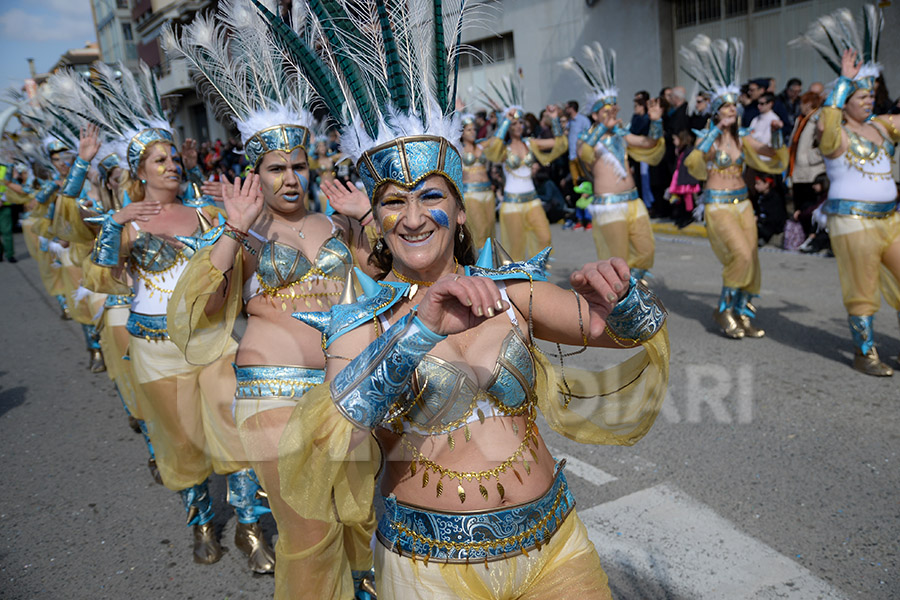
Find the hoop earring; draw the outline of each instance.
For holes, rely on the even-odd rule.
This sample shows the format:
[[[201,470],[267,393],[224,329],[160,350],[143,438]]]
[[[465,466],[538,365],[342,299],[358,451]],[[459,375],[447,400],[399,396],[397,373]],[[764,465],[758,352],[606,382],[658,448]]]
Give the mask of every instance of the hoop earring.
[[[381,252],[383,249],[383,238],[379,238],[376,243],[375,246],[374,250],[377,252]]]

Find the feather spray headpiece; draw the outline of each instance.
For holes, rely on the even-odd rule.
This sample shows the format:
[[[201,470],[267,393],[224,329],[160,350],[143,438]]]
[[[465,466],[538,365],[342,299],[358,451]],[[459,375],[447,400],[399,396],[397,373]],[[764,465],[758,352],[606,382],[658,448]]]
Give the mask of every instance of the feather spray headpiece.
[[[217,110],[220,116],[229,115],[239,130],[248,162],[255,168],[265,153],[274,150],[290,151],[298,147],[308,150],[314,119],[307,109],[309,101],[308,85],[297,69],[284,60],[284,54],[249,0],[226,0],[221,3],[217,17],[197,15],[192,23],[184,28],[178,40],[169,24],[162,31],[163,45],[170,56],[187,62],[199,90]],[[298,10],[303,10],[303,2],[293,2]],[[266,0],[267,8],[273,10],[274,1]],[[302,13],[296,13],[295,21],[302,20]]]
[[[494,81],[489,81],[490,90],[479,88],[480,99],[487,104],[496,110],[502,112],[502,116],[506,116],[511,111],[515,112],[514,119],[520,119],[524,117],[525,113],[524,107],[525,101],[524,90],[512,78],[504,76],[500,81],[498,86]]]
[[[575,72],[582,80],[590,90],[588,101],[591,113],[601,110],[604,106],[617,104],[618,89],[616,85],[615,69],[616,63],[616,54],[614,50],[605,51],[599,42],[583,46],[584,62],[579,62],[572,56],[560,62],[562,66]]]
[[[711,40],[708,36],[699,34],[691,42],[689,47],[681,46],[680,53],[683,63],[681,68],[707,92],[711,95],[711,108],[713,115],[725,104],[736,104],[740,93],[738,82],[743,61],[743,42],[736,38]]]
[[[840,76],[843,51],[849,49],[854,50],[863,64],[859,72],[854,79],[855,89],[873,89],[874,79],[880,75],[882,67],[877,61],[881,32],[884,22],[881,10],[872,4],[866,4],[862,10],[862,33],[850,10],[842,7],[831,14],[820,17],[810,24],[805,34],[791,41],[790,46],[809,46],[816,50],[834,72]]]
[[[465,49],[461,42],[463,23],[478,4],[457,0],[308,0],[309,15],[315,36],[314,43],[297,34],[258,0],[253,0],[288,56],[300,66],[321,101],[342,126],[341,151],[357,163],[357,169],[371,198],[380,185],[390,182],[409,188],[431,174],[442,174],[459,190],[462,186],[462,165],[458,150],[453,145],[460,135],[460,120],[454,113],[459,54]]]

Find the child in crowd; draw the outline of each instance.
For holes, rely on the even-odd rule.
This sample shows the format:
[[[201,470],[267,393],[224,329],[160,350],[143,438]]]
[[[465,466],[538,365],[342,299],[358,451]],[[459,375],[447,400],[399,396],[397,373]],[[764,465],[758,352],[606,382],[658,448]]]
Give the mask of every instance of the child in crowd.
[[[779,234],[783,234],[787,217],[784,200],[773,177],[765,174],[759,174],[755,177],[754,184],[755,189],[758,194],[757,207],[757,224],[759,244],[760,247],[768,243],[778,236],[774,243],[779,246],[781,241]]]
[[[673,135],[673,142],[677,159],[675,170],[668,188],[669,200],[672,206],[672,215],[677,227],[682,228],[690,224],[693,220],[692,214],[695,207],[695,197],[700,191],[700,185],[697,179],[691,176],[683,162],[686,157],[693,149],[695,138],[689,130],[683,130]]]
[[[803,253],[821,253],[831,255],[829,235],[823,226],[817,228],[819,222],[824,223],[824,214],[821,219],[816,219],[815,211],[820,208],[828,197],[829,181],[826,173],[821,173],[814,180],[812,187],[817,200],[803,209],[794,212],[794,219],[803,225],[804,230],[811,232],[804,242],[797,248]]]
[[[575,223],[573,227],[574,230],[585,230],[590,231],[592,228],[592,222],[589,207],[593,202],[594,198],[593,193],[593,187],[592,182],[582,179],[573,190],[580,195],[575,204]]]

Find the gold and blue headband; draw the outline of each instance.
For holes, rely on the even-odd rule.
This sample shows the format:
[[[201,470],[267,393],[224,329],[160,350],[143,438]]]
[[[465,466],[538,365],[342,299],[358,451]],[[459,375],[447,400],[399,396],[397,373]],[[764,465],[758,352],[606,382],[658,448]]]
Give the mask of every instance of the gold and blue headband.
[[[457,149],[443,137],[425,135],[398,138],[364,152],[357,164],[357,170],[371,200],[374,201],[375,193],[382,184],[391,183],[410,189],[431,174],[443,175],[455,188],[458,197],[462,199],[462,161]]]
[[[617,105],[617,95],[610,94],[601,98],[594,102],[591,108],[591,113],[597,112],[601,110],[608,105]]]
[[[97,162],[97,169],[102,180],[107,181],[112,170],[120,166],[118,155],[114,153]]]
[[[738,101],[738,93],[734,92],[726,92],[713,98],[711,102],[711,109],[713,114],[717,113],[720,108],[726,104],[732,104],[737,105]]]
[[[298,148],[303,148],[306,152],[311,138],[311,133],[308,128],[300,125],[289,125],[281,124],[264,129],[253,134],[244,144],[244,150],[248,163],[255,169],[264,155],[271,151],[279,150],[289,153]]]
[[[54,139],[47,143],[47,150],[48,154],[52,156],[54,154],[71,150],[68,145],[63,142],[59,140]]]
[[[127,152],[127,161],[132,175],[136,176],[144,151],[152,144],[158,142],[166,142],[174,145],[174,138],[171,132],[162,128],[148,128],[141,131],[132,137],[128,145]]]

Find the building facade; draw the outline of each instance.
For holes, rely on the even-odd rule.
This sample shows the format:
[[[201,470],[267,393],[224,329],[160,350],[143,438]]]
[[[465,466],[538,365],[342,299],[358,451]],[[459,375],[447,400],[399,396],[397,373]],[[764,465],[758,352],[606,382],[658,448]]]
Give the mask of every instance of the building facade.
[[[117,63],[123,63],[128,69],[135,70],[138,65],[138,56],[135,41],[135,34],[131,18],[131,12],[128,0],[91,0],[91,6],[100,53],[102,61],[110,64]]]

